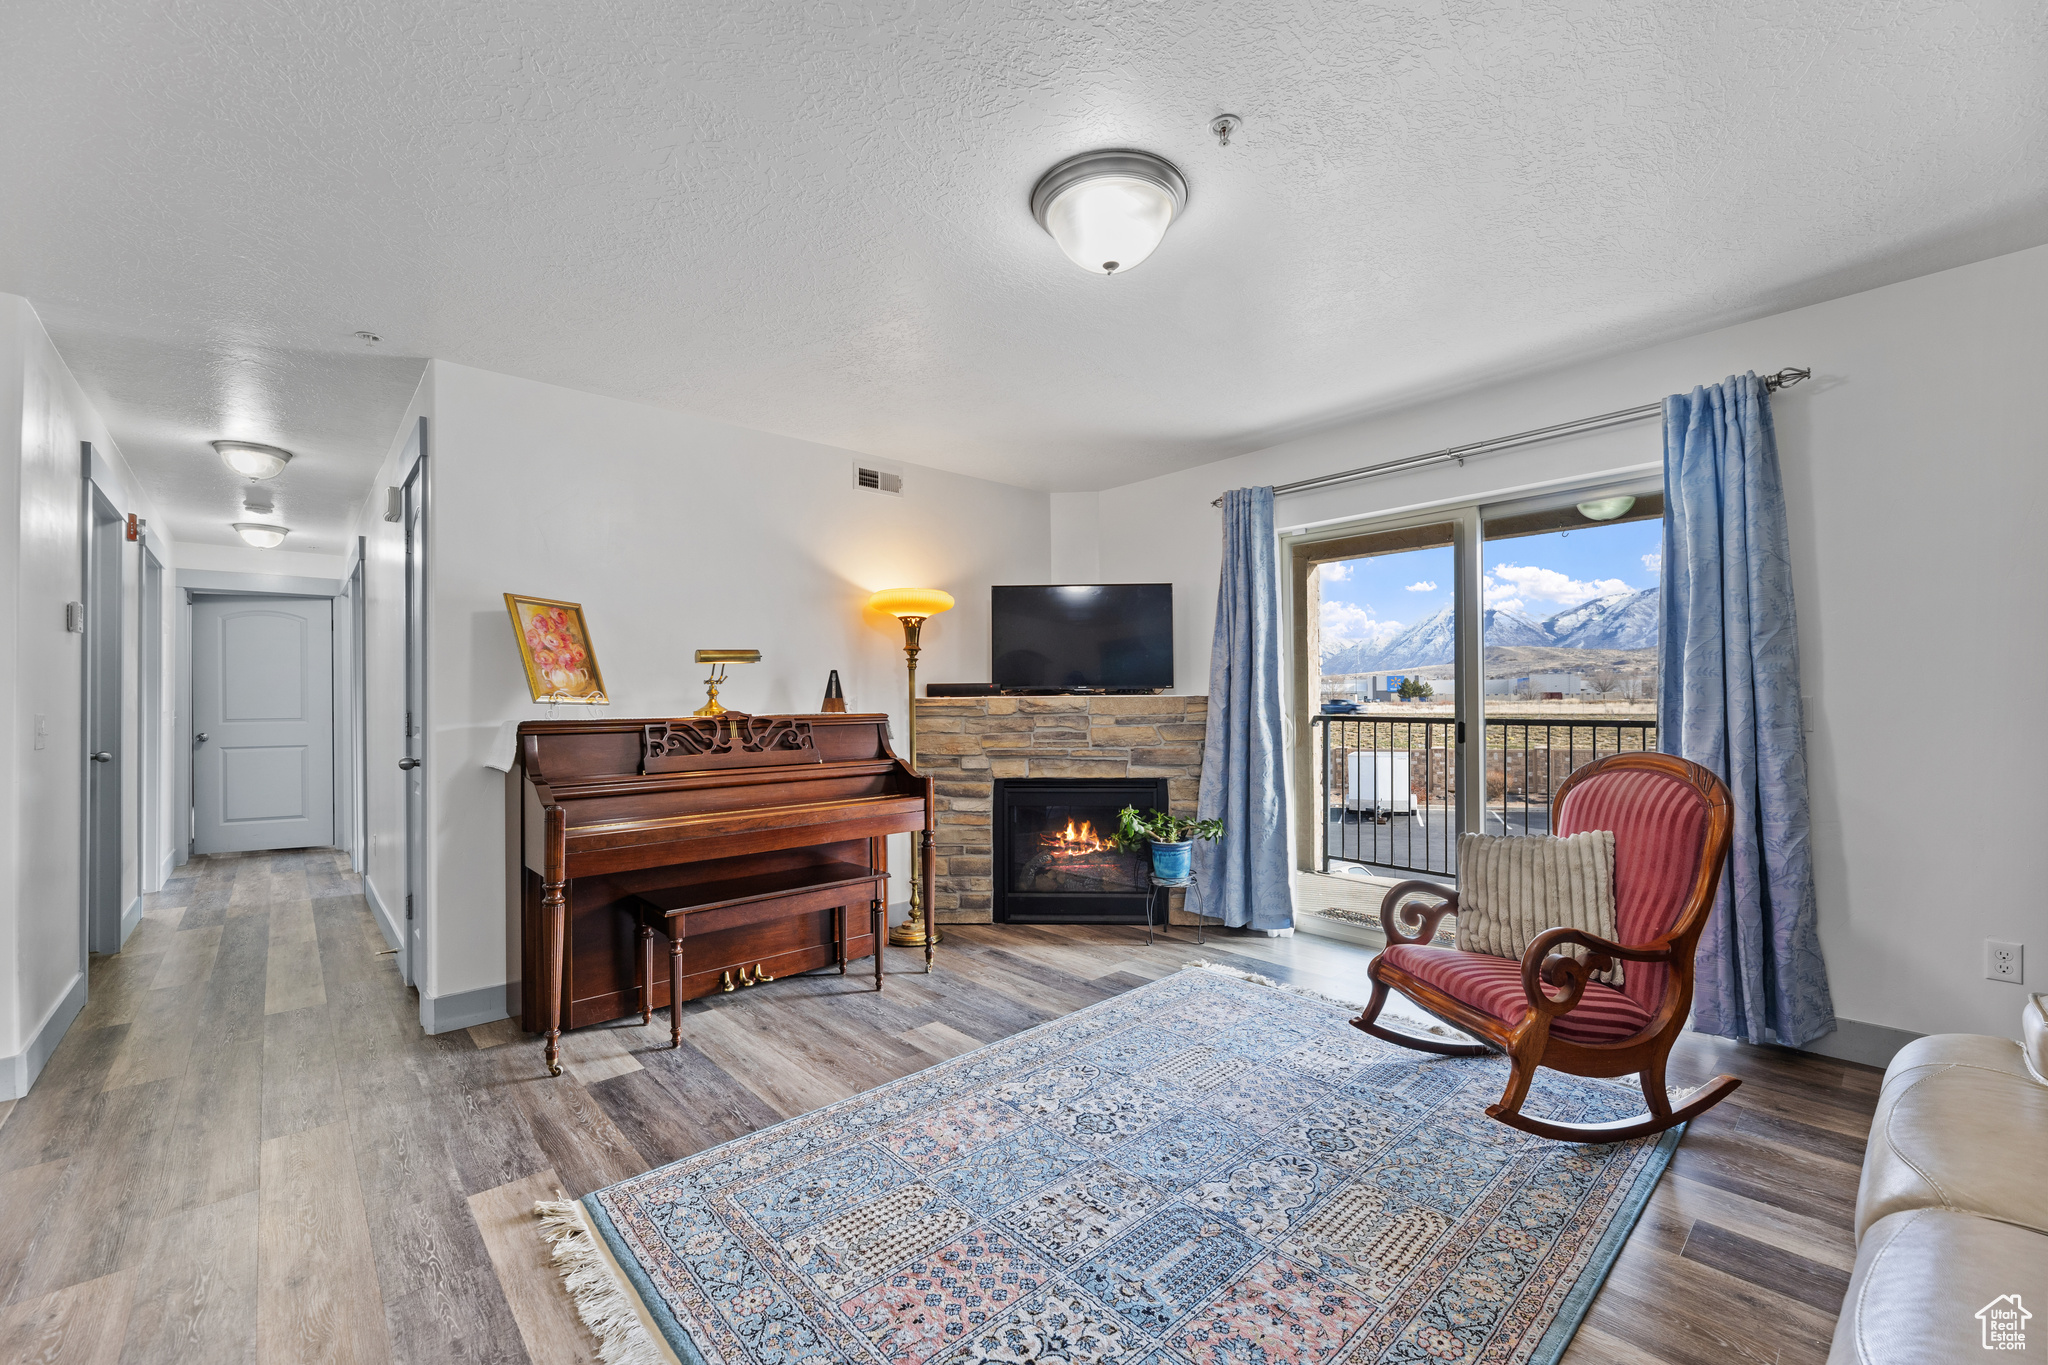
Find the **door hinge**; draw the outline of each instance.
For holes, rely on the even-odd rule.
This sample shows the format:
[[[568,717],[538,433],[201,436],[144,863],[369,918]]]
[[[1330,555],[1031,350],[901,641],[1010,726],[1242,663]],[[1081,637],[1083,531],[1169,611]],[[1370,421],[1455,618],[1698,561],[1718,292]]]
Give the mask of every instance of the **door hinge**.
[[[1456,724],[1456,742],[1462,744],[1466,742],[1465,722],[1459,720]]]
[[[414,917],[414,911],[413,896],[409,893],[406,898],[405,907],[405,917],[410,922]]]

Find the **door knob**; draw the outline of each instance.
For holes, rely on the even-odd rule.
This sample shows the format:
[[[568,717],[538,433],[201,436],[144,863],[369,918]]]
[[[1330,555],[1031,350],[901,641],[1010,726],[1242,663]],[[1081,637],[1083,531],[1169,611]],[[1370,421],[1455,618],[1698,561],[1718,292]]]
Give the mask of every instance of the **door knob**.
[[[91,758],[93,762],[106,763],[112,761],[114,755],[108,751],[102,751],[91,754]]]
[[[420,764],[420,760],[412,757],[407,757],[399,760],[398,765],[401,770],[409,771],[417,768]]]
[[[202,743],[207,742],[210,738],[209,732],[198,732],[195,736],[195,742]]]

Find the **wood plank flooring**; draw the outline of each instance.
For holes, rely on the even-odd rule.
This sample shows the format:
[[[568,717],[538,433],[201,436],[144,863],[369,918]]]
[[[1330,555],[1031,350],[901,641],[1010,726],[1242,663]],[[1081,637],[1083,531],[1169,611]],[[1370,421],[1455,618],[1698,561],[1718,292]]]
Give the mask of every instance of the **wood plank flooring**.
[[[0,1108],[0,1365],[137,1362],[590,1362],[596,1351],[560,1288],[527,1214],[535,1198],[587,1191],[959,1054],[1206,958],[1356,1000],[1369,952],[1325,939],[1216,936],[1198,950],[1182,928],[1153,947],[1127,928],[948,927],[933,976],[916,973],[917,954],[892,952],[888,989],[878,997],[856,975],[804,977],[687,1006],[683,1049],[667,1049],[668,1023],[586,1030],[565,1037],[565,1075],[546,1078],[537,1042],[506,1021],[430,1038],[338,853],[322,850],[198,859],[155,897],[123,954],[93,960],[91,1000],[28,1097]],[[1823,1361],[1853,1258],[1850,1228],[1856,1181],[1880,1074],[1848,1063],[1688,1037],[1672,1059],[1674,1085],[1729,1071],[1746,1084],[1691,1128],[1565,1359],[1576,1364]]]

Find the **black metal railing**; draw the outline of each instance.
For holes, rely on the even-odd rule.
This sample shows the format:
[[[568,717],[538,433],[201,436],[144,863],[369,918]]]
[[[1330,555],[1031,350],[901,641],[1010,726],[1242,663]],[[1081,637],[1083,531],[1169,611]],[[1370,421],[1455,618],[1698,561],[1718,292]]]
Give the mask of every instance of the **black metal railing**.
[[[1458,721],[1451,717],[1342,716],[1318,714],[1312,718],[1319,775],[1318,798],[1324,809],[1318,852],[1319,870],[1350,864],[1369,869],[1447,877],[1456,877]],[[1572,773],[1596,759],[1620,752],[1655,751],[1657,722],[1647,719],[1556,720],[1507,718],[1485,722],[1486,788],[1482,826],[1486,833],[1548,834],[1550,803],[1558,787]]]

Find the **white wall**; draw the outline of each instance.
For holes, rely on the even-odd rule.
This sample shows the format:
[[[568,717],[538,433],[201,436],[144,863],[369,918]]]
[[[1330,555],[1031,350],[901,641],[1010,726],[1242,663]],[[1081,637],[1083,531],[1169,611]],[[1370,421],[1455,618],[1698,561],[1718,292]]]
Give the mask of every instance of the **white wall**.
[[[189,570],[326,578],[340,578],[349,560],[345,554],[295,551],[287,548],[261,549],[246,545],[221,545],[186,543],[180,545],[178,553],[181,568]]]
[[[1205,678],[1220,553],[1213,498],[1227,488],[1288,481],[1625,407],[1748,369],[1812,366],[1815,378],[1774,401],[1790,521],[1809,734],[1819,924],[1839,1017],[1894,1029],[2012,1034],[2025,992],[2048,989],[2048,843],[2038,832],[2048,809],[2048,727],[2035,723],[2032,684],[2048,673],[2040,597],[2048,555],[2037,521],[2048,500],[2048,447],[2036,400],[2048,365],[2048,246],[1430,404],[1100,495],[1103,578],[1175,581],[1180,678]],[[1659,425],[1650,423],[1279,500],[1282,528],[1477,496],[1658,461]],[[1963,668],[1994,683],[1965,698],[1904,690],[1895,679],[1919,669]],[[2031,943],[2026,987],[1982,979],[1983,939]]]
[[[27,301],[0,294],[0,581],[0,631],[7,647],[0,678],[8,725],[0,728],[0,902],[0,1099],[27,1083],[83,998],[80,830],[84,743],[81,685],[83,637],[65,630],[65,603],[84,599],[80,527],[82,442],[91,441],[100,453],[104,487],[120,511],[155,521],[153,509]],[[139,852],[137,767],[139,553],[124,546],[124,816],[123,901],[128,905],[145,883]],[[171,695],[170,608],[165,600],[162,686]],[[169,781],[172,726],[161,726],[158,769]],[[38,714],[49,728],[44,749],[33,747]],[[158,538],[169,571],[176,552],[168,537]]]
[[[405,575],[403,526],[383,520],[387,487],[402,486],[410,471],[411,437],[420,418],[428,419],[432,449],[436,366],[429,364],[352,527],[351,536],[363,538],[364,650],[365,706],[364,710],[365,894],[377,912],[388,939],[395,941],[402,925],[406,881],[404,781],[397,765],[404,754]]]
[[[1104,582],[1100,570],[1100,531],[1099,514],[1100,494],[1090,491],[1078,492],[1055,492],[1050,495],[1051,538],[1049,583],[1082,584]]]
[[[428,769],[432,793],[431,938],[422,990],[444,998],[489,990],[521,974],[504,911],[504,774],[486,767],[504,721],[545,717],[529,697],[502,597],[506,591],[582,602],[615,716],[684,716],[702,704],[704,668],[691,661],[695,648],[760,648],[761,664],[733,666],[720,700],[738,711],[785,712],[816,709],[830,669],[839,669],[850,709],[888,711],[900,743],[906,690],[900,625],[863,609],[875,588],[932,585],[954,593],[960,605],[924,628],[921,681],[986,680],[990,584],[1044,581],[1048,563],[1048,495],[913,466],[900,499],[854,488],[853,453],[438,361],[429,367],[422,410],[429,415],[431,650]],[[399,685],[390,620],[403,606],[384,569],[372,583],[372,666],[381,688]],[[380,848],[399,802],[395,745],[370,763]],[[384,484],[397,481],[395,464],[380,476],[361,523],[376,532]],[[398,869],[371,857],[378,884]],[[907,866],[907,848],[896,849],[891,866]]]

